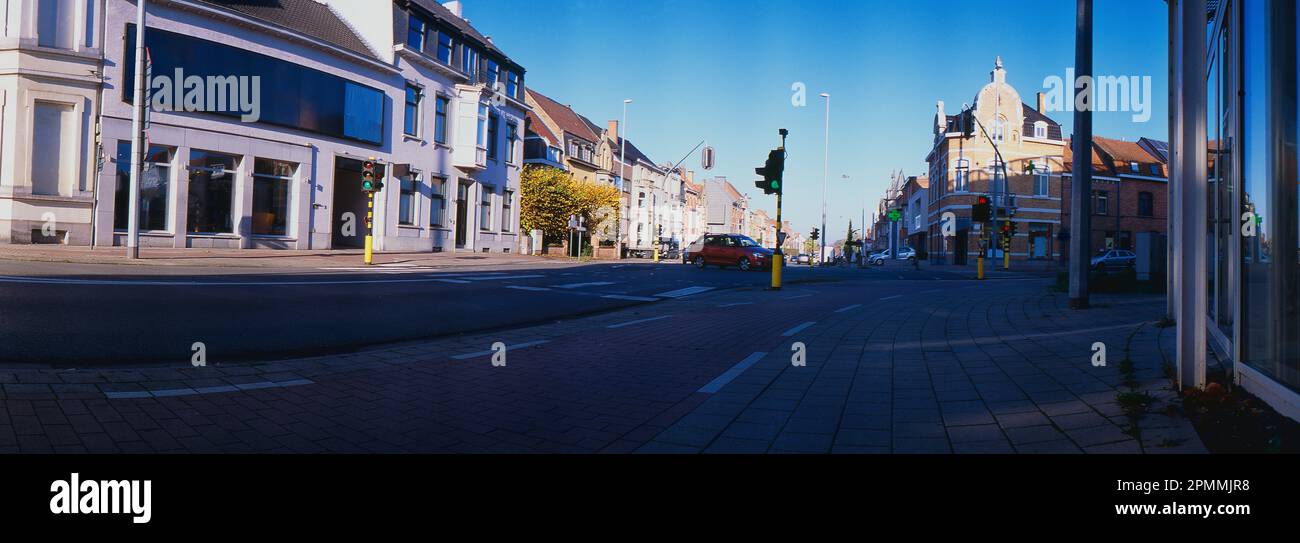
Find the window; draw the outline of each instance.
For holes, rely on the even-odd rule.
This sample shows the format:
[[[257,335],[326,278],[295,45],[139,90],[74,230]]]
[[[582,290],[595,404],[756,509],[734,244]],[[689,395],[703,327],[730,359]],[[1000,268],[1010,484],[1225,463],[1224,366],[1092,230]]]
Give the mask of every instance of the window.
[[[518,74],[512,70],[507,73],[507,93],[509,96],[518,100],[522,100],[523,98],[520,92],[520,79]]]
[[[1038,121],[1034,123],[1034,138],[1045,139],[1048,137],[1048,128],[1046,123],[1042,121]]]
[[[514,192],[507,190],[503,192],[502,209],[502,224],[501,228],[502,232],[512,232],[512,216],[513,198]]]
[[[991,192],[996,195],[1000,195],[1004,194],[1005,188],[1004,163],[999,159],[995,158],[990,164],[990,176],[992,180],[990,188]],[[1000,198],[1000,196],[995,196],[995,198]]]
[[[481,188],[480,221],[480,230],[487,231],[491,229],[492,221],[492,203],[493,189],[485,186]]]
[[[477,140],[477,146],[481,148],[486,148],[488,143],[487,125],[489,117],[489,107],[485,104],[480,104],[479,109]]]
[[[435,118],[435,126],[434,141],[441,144],[446,144],[447,140],[448,113],[449,99],[442,96],[437,96],[435,100],[436,105]]]
[[[187,206],[187,231],[191,233],[229,234],[234,232],[233,208],[234,188],[238,160],[235,156],[200,150],[192,150],[190,155],[189,174],[189,186]]]
[[[436,54],[436,58],[441,62],[447,65],[451,65],[453,50],[453,42],[451,37],[445,32],[438,32],[438,46]]]
[[[1138,193],[1138,215],[1141,217],[1154,217],[1154,202],[1153,193],[1144,191]]]
[[[77,188],[76,157],[78,153],[75,142],[76,120],[74,106],[67,104],[50,102],[36,101],[34,105],[32,147],[35,153],[31,165],[32,194],[47,195],[72,195]]]
[[[512,122],[507,124],[507,133],[506,138],[507,148],[506,163],[514,163],[516,153],[517,145],[518,127],[516,123]],[[588,162],[590,160],[590,152],[589,148],[586,154]]]
[[[416,196],[418,184],[418,174],[410,173],[400,179],[399,212],[399,224],[404,225],[414,225],[416,214]]]
[[[189,36],[151,28],[145,38],[152,54],[153,74],[170,74],[181,68],[187,76],[208,77],[224,77],[235,74],[259,77],[262,85],[258,122],[378,145],[382,144],[386,121],[385,94],[376,89],[358,84],[338,76],[315,70],[284,60]],[[127,32],[123,65],[130,66],[134,63],[134,25],[130,24]],[[121,83],[124,102],[133,103],[133,70],[127,69]],[[230,117],[239,117],[247,112],[241,106],[209,113]],[[236,84],[227,100],[227,104],[239,104],[242,98]]]
[[[293,179],[298,165],[293,163],[260,158],[255,158],[254,167],[252,234],[261,235],[283,236],[288,234],[288,228],[290,183]]]
[[[1138,162],[1131,162],[1130,164],[1130,168],[1133,173],[1139,173],[1140,171],[1140,166]]]
[[[1160,176],[1161,174],[1159,165],[1154,164],[1150,166],[1150,169],[1151,175],[1156,176]]]
[[[168,227],[168,215],[170,174],[173,149],[151,144],[144,158],[145,167],[139,182],[138,224],[140,231],[166,231]],[[116,160],[118,182],[115,195],[114,228],[118,230],[127,230],[129,217],[129,194],[131,162],[131,140],[119,141]]]
[[[411,49],[422,51],[424,47],[428,30],[428,24],[423,18],[412,15],[409,20],[409,27],[407,41],[407,46]]]
[[[499,67],[496,61],[490,58],[486,62],[485,66],[484,81],[488,88],[495,89],[500,79]]]
[[[76,26],[74,22],[75,12],[74,0],[39,0],[37,19],[38,46],[66,49],[73,49],[75,45],[74,31]]]
[[[466,44],[462,44],[461,67],[463,73],[472,77],[475,75],[478,64],[478,51]]]
[[[487,135],[487,147],[488,157],[493,160],[498,159],[499,145],[499,118],[496,113],[490,113],[488,118]]]
[[[447,206],[446,201],[446,180],[442,178],[432,178],[431,183],[430,226],[437,227],[443,227],[447,226],[446,221],[447,216],[446,213]]]
[[[1108,191],[1093,191],[1093,206],[1094,214],[1099,215],[1108,215]]]
[[[993,129],[991,133],[991,138],[994,143],[1002,143],[1004,140],[1005,130],[1007,122],[1005,118],[1000,117],[993,122]]]
[[[964,192],[968,190],[969,162],[967,159],[958,159],[955,173],[954,192]]]
[[[416,86],[407,83],[406,89],[405,106],[405,115],[404,134],[413,137],[418,137],[420,130],[421,103],[423,98],[423,90]]]
[[[1049,196],[1050,171],[1050,167],[1045,163],[1035,163],[1034,174],[1035,172],[1035,196]]]

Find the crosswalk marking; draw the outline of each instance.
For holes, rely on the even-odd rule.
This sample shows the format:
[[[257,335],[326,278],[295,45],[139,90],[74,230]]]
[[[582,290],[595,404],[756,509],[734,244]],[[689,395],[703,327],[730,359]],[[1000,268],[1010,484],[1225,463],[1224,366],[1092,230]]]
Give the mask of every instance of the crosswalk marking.
[[[656,297],[671,298],[676,299],[714,290],[714,287],[695,286],[662,293],[655,295]]]

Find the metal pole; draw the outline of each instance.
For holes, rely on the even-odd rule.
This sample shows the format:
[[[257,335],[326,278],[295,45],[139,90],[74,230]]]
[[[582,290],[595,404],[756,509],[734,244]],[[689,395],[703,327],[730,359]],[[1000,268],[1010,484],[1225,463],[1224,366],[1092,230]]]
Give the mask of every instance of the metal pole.
[[[626,130],[628,114],[628,105],[633,101],[626,98],[623,102],[623,117],[620,129],[621,134],[616,134],[620,141],[619,168],[618,176],[621,182],[619,189],[620,193],[619,216],[616,222],[616,260],[621,260],[623,251],[621,224],[623,220],[621,199],[623,190],[627,180],[623,178],[625,162],[626,136],[627,130]],[[630,206],[630,195],[629,197],[629,208]]]
[[[1073,180],[1071,210],[1070,269],[1069,285],[1071,308],[1084,309],[1089,307],[1089,280],[1091,253],[1091,232],[1092,136],[1091,100],[1088,108],[1075,108],[1074,117],[1075,136],[1073,142]],[[1093,70],[1093,9],[1092,0],[1077,0],[1076,27],[1076,76],[1091,78]],[[1079,93],[1079,86],[1075,82],[1075,93]]]
[[[1182,162],[1180,179],[1173,181],[1181,201],[1178,235],[1180,239],[1178,258],[1180,266],[1179,291],[1172,294],[1180,296],[1177,323],[1177,370],[1180,389],[1203,388],[1206,382],[1207,261],[1207,243],[1205,226],[1207,222],[1207,134],[1206,29],[1207,23],[1206,0],[1183,0],[1179,2],[1182,40],[1179,62],[1181,66],[1182,114],[1179,124]]]
[[[830,105],[831,97],[829,93],[822,93],[821,95],[825,100],[825,123],[824,146],[824,167],[823,190],[822,215],[821,228],[820,251],[818,266],[825,263],[825,259],[826,237],[827,233],[826,222],[827,207],[826,202],[828,173],[829,165],[829,133]]]
[[[145,148],[143,120],[145,112],[148,83],[145,74],[145,35],[146,13],[145,0],[137,0],[135,59],[134,75],[135,81],[132,127],[132,149],[128,212],[128,234],[127,238],[128,258],[139,259],[139,207],[140,189],[144,156],[148,152]]]

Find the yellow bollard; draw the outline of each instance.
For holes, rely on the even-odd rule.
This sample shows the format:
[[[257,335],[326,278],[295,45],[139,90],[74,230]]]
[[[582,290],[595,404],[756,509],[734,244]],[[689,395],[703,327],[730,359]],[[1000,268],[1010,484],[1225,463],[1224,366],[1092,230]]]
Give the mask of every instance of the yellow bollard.
[[[783,259],[781,255],[774,255],[772,263],[772,281],[771,285],[773,290],[780,290],[782,287],[782,271]]]
[[[1009,270],[1010,262],[1010,249],[1004,249],[1004,270]]]
[[[365,252],[364,261],[366,265],[373,265],[373,235],[367,235],[365,239]]]
[[[982,254],[977,259],[977,280],[984,280],[985,276],[984,271],[985,260]]]

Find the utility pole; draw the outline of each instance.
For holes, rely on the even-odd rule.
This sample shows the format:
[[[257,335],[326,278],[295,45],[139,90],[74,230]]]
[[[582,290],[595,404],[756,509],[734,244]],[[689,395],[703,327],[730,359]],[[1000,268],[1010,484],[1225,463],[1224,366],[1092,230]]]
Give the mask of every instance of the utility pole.
[[[822,216],[821,227],[820,232],[826,233],[826,224],[827,204],[826,204],[829,161],[829,131],[830,109],[831,95],[828,93],[821,93],[820,96],[825,99],[825,125],[824,148],[824,166],[823,189]],[[825,258],[825,239],[821,238],[820,250],[818,266],[824,264]]]
[[[1080,108],[1077,98],[1081,88],[1075,81],[1075,99],[1073,153],[1073,178],[1071,210],[1071,225],[1069,274],[1070,304],[1073,309],[1087,309],[1089,305],[1089,283],[1091,244],[1091,224],[1092,146],[1092,104],[1090,99],[1086,108]],[[1077,0],[1076,29],[1076,75],[1081,78],[1091,78],[1093,70],[1093,0]]]
[[[139,259],[139,208],[140,188],[147,143],[144,124],[147,105],[147,90],[150,84],[146,80],[146,58],[145,43],[146,15],[145,0],[136,0],[137,5],[134,79],[135,79],[132,127],[132,150],[128,209],[128,234],[127,238],[128,258]]]
[[[623,120],[619,127],[620,134],[616,134],[619,140],[620,148],[618,171],[620,199],[618,214],[616,218],[616,255],[615,260],[621,260],[623,249],[621,225],[623,220],[622,213],[622,194],[627,181],[623,176],[625,163],[627,113],[628,105],[633,102],[630,98],[623,101]],[[629,196],[629,208],[630,206],[630,194]]]

